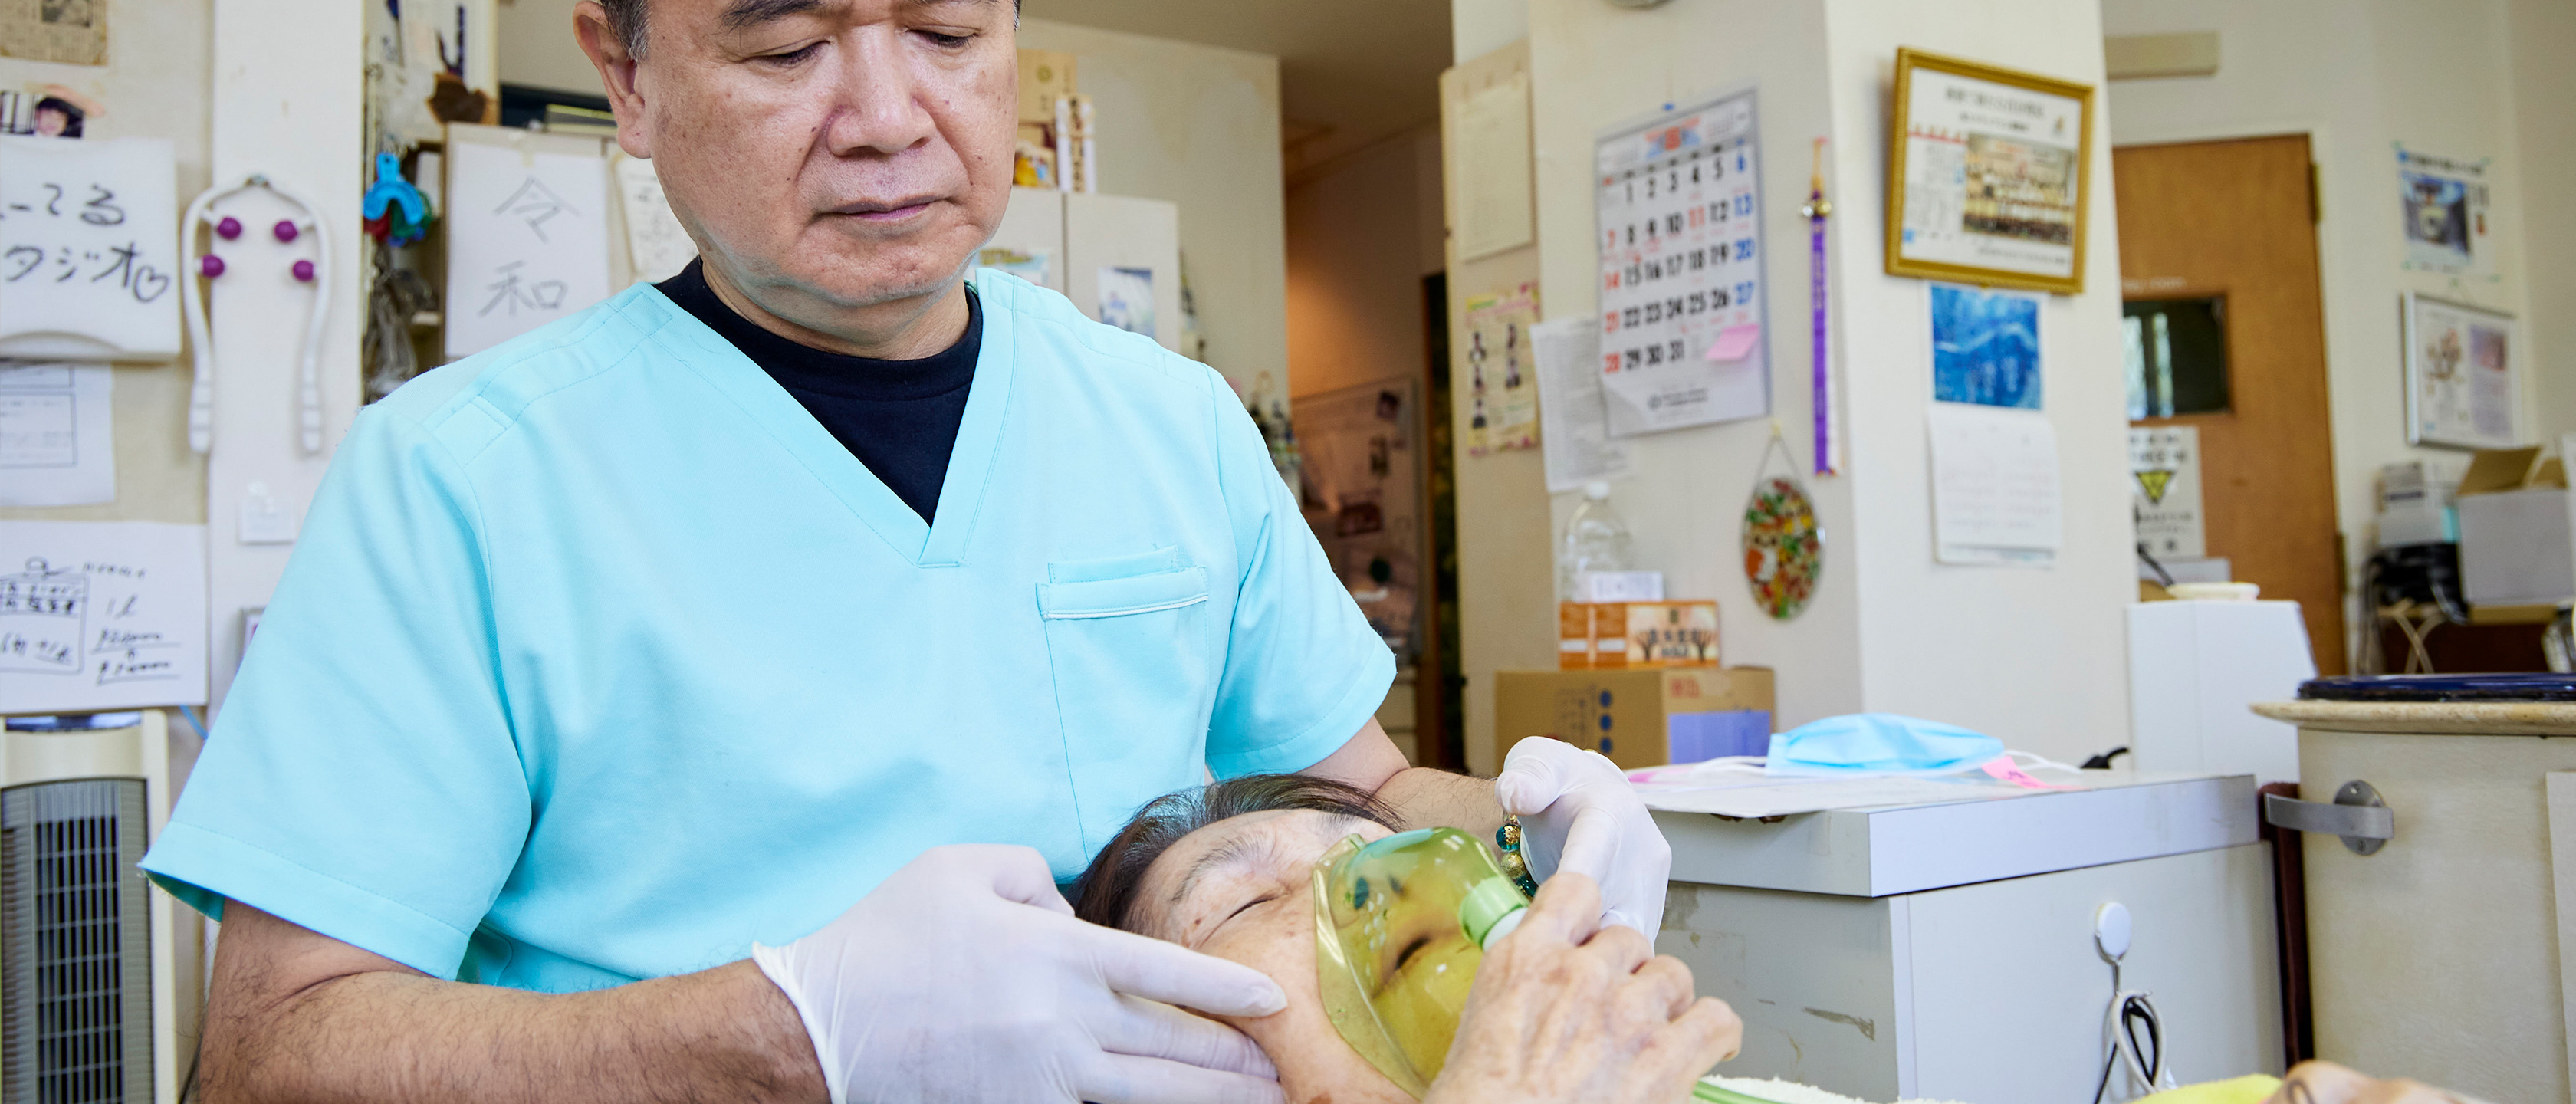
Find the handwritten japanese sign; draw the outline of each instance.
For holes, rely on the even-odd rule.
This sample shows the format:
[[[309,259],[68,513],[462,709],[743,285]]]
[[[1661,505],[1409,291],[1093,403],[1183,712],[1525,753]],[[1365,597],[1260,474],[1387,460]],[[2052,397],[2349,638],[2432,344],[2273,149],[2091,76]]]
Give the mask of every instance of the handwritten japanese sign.
[[[203,526],[129,522],[104,523],[0,521],[0,713],[71,712],[202,703],[206,700],[207,606]]]
[[[166,140],[137,138],[101,140],[0,136],[0,356],[103,360],[161,359],[175,356],[180,348],[178,236],[173,152]]]
[[[599,140],[462,126],[452,135],[447,237],[449,242],[446,351],[451,357],[469,355],[586,308],[610,296],[607,163]]]

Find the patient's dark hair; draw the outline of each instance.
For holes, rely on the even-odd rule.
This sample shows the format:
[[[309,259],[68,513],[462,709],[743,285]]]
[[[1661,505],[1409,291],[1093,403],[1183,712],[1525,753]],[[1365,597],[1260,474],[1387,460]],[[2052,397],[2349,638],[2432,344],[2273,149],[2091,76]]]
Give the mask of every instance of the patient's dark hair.
[[[1126,929],[1149,866],[1168,849],[1195,830],[1239,815],[1274,810],[1308,810],[1367,820],[1393,829],[1402,827],[1396,811],[1366,791],[1339,782],[1295,774],[1266,774],[1240,777],[1168,794],[1143,806],[1128,824],[1097,854],[1081,879],[1076,912],[1080,920]]]

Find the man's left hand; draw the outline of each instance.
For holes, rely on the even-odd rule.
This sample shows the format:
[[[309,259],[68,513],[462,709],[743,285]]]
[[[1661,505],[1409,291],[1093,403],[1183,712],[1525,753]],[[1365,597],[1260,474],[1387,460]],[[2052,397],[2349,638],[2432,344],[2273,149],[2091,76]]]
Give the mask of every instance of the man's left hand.
[[[1561,869],[1585,874],[1599,884],[1604,904],[1603,922],[1629,926],[1653,938],[1660,926],[1671,866],[1671,849],[1620,769],[1606,757],[1553,738],[1526,738],[1513,745],[1494,784],[1495,797],[1506,812],[1522,818],[1524,856],[1534,877],[1542,880]]]

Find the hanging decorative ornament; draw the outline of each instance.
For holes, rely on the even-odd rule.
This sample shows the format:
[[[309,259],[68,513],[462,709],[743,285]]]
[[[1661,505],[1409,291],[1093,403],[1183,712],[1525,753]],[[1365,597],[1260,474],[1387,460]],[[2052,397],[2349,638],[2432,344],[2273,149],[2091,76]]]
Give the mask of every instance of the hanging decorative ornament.
[[[1823,536],[1812,499],[1796,474],[1797,468],[1775,419],[1771,439],[1745,510],[1742,540],[1745,574],[1758,607],[1771,618],[1784,621],[1798,617],[1812,600],[1821,575],[1823,563]],[[1781,460],[1778,473],[1772,473],[1772,458]]]

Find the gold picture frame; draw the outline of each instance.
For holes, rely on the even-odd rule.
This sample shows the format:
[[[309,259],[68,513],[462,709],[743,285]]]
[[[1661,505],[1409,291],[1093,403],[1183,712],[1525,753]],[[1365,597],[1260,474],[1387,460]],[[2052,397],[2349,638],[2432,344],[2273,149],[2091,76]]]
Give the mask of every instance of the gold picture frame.
[[[2074,294],[2083,291],[2095,118],[2095,86],[1900,47],[1894,73],[1884,268],[1891,275]],[[1943,94],[1933,118],[1916,118],[1917,90]],[[2075,132],[2071,151],[2062,132],[2071,118]],[[1955,192],[1929,174],[1956,178]]]

